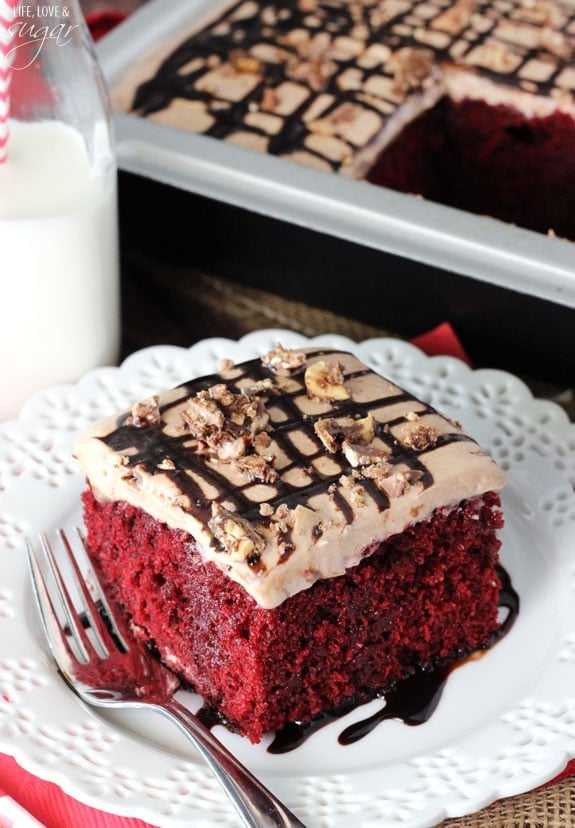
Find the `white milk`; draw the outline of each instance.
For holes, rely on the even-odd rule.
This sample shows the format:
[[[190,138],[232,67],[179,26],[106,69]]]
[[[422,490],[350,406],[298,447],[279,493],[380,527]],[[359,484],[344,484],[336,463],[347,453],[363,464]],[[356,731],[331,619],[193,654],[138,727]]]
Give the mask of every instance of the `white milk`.
[[[8,161],[0,165],[0,418],[16,416],[23,402],[33,393],[54,384],[73,382],[93,367],[116,362],[119,348],[119,273],[116,169],[101,174],[92,172],[81,136],[72,127],[53,121],[31,124],[11,121]]]

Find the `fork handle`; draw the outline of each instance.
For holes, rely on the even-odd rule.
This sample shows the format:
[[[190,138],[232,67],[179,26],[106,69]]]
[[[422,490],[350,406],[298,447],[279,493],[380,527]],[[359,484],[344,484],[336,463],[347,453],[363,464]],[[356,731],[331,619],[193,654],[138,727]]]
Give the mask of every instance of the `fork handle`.
[[[157,706],[160,711],[172,719],[190,740],[201,754],[224,789],[248,828],[305,828],[304,824],[279,801],[211,732],[200,720],[175,698],[171,697]]]

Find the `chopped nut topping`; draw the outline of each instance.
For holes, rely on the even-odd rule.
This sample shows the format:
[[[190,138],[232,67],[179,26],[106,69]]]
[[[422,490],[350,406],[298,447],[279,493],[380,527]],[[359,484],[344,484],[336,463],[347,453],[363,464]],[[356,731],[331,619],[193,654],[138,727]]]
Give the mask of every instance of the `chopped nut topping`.
[[[234,366],[234,361],[228,358],[225,358],[221,360],[220,365],[220,371],[227,371],[231,370]]]
[[[219,460],[224,461],[232,461],[244,456],[248,450],[250,445],[250,440],[249,435],[244,433],[236,434],[232,432],[219,431],[205,437],[205,445],[214,452]]]
[[[454,4],[450,6],[431,23],[432,27],[446,31],[452,34],[457,34],[467,26],[475,9],[475,4],[474,0],[457,0]]]
[[[267,457],[260,455],[250,455],[242,457],[237,460],[237,467],[240,472],[248,477],[249,481],[259,481],[270,484],[276,482],[278,478],[278,473],[273,467],[273,457]]]
[[[140,488],[143,482],[142,467],[140,466],[136,466],[131,468],[127,474],[121,476],[121,479],[126,482],[131,486],[135,488]]]
[[[263,92],[261,102],[261,108],[266,111],[274,112],[279,104],[279,96],[276,90],[270,87],[266,87]]]
[[[344,474],[340,479],[340,483],[342,487],[350,492],[352,504],[361,508],[366,505],[366,493],[364,487],[359,484],[355,478]]]
[[[215,400],[211,399],[208,391],[201,391],[196,395],[188,399],[181,415],[183,421],[188,431],[198,438],[204,437],[210,429],[221,429],[225,421],[225,415]]]
[[[346,437],[354,442],[363,445],[367,445],[374,439],[375,433],[375,421],[372,414],[368,413],[366,417],[355,420],[352,425],[346,429]]]
[[[410,487],[420,480],[422,472],[418,470],[402,471],[394,471],[394,465],[384,462],[379,464],[367,466],[362,472],[364,477],[373,480],[379,490],[383,492],[389,497],[392,498],[398,497],[406,493]]]
[[[326,449],[331,453],[335,453],[339,448],[343,435],[342,426],[334,419],[333,418],[318,420],[314,425],[314,430],[316,434],[320,439]]]
[[[325,448],[331,453],[335,453],[340,447],[345,439],[349,443],[356,443],[363,446],[368,444],[373,440],[375,433],[375,422],[373,417],[370,412],[365,418],[359,419],[348,425],[339,422],[333,418],[329,418],[318,420],[314,425],[315,432],[322,442]]]
[[[284,348],[279,342],[276,347],[262,356],[262,364],[266,366],[279,375],[291,375],[301,368],[305,365],[306,358],[304,352]]]
[[[361,444],[349,442],[345,439],[342,445],[342,450],[349,463],[354,467],[363,466],[380,462],[389,458],[391,454],[391,449],[385,445],[379,446],[366,446]]]
[[[415,485],[422,477],[423,473],[417,469],[413,469],[406,471],[395,471],[393,464],[382,462],[363,468],[361,472],[362,476],[369,480],[373,480],[378,489],[389,497],[400,497],[406,493],[411,486]]]
[[[304,378],[307,391],[309,397],[325,401],[345,400],[350,398],[350,394],[343,384],[344,378],[341,364],[335,361],[327,362],[321,360],[308,366],[305,372]]]
[[[212,517],[208,524],[210,530],[233,560],[244,561],[250,560],[251,564],[255,563],[256,558],[265,549],[265,541],[247,520],[226,509],[217,503],[212,503]]]
[[[187,400],[181,413],[181,417],[184,428],[196,439],[196,443],[190,447],[198,454],[212,455],[221,461],[233,461],[243,457],[249,453],[257,453],[269,446],[269,437],[266,433],[260,436],[269,423],[269,416],[260,397],[249,394],[233,391],[223,383],[219,383]],[[258,460],[253,463],[254,470],[262,468],[262,462]],[[270,477],[271,472],[267,471],[265,476]],[[264,390],[262,385],[258,392]]]
[[[292,80],[306,82],[313,91],[319,92],[326,88],[328,82],[337,69],[337,64],[328,56],[332,45],[330,36],[326,33],[321,32],[312,38],[304,40],[296,44],[297,53],[286,63],[286,73]]]
[[[215,401],[221,405],[221,406],[228,407],[232,405],[234,401],[234,393],[222,382],[211,387],[207,392],[210,399]]]
[[[247,53],[239,51],[235,51],[230,54],[230,57],[235,70],[241,73],[256,74],[262,71],[262,63],[258,59]]]
[[[158,465],[158,469],[165,470],[174,470],[176,467],[174,461],[170,458],[164,458]]]
[[[465,63],[473,63],[477,65],[485,67],[495,72],[505,73],[506,74],[514,70],[520,61],[518,55],[507,45],[501,42],[487,40],[487,41],[476,48],[465,58]]]
[[[244,393],[250,396],[267,395],[277,393],[277,389],[272,379],[268,378],[265,378],[256,382],[252,385],[243,389]]]
[[[263,451],[265,452],[269,447],[271,443],[271,439],[268,433],[264,432],[259,432],[255,434],[252,440],[252,445],[257,454]]]
[[[433,426],[419,422],[409,422],[402,426],[398,439],[402,445],[420,451],[426,450],[436,444],[438,435],[437,431]]]
[[[388,478],[391,472],[394,468],[392,464],[383,461],[379,463],[369,465],[362,469],[362,476],[375,482],[378,487],[380,487],[380,481]]]
[[[394,76],[394,91],[398,94],[403,94],[410,89],[418,87],[431,74],[433,65],[433,55],[430,50],[407,47],[403,47],[396,51],[390,58],[389,67]]]
[[[154,396],[150,398],[139,402],[134,405],[130,416],[128,416],[125,422],[128,425],[133,425],[137,427],[142,428],[159,423],[160,419],[159,400],[158,396]]]
[[[289,531],[290,525],[291,512],[288,506],[284,502],[277,507],[277,508],[272,516],[272,520],[275,524],[275,528],[281,533],[284,534]]]

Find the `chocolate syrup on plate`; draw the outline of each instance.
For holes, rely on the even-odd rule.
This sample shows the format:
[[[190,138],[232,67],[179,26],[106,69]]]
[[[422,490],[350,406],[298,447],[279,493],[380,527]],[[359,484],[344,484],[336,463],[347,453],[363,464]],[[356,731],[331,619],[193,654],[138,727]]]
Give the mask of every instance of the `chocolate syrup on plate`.
[[[418,671],[398,683],[385,693],[374,693],[373,698],[382,698],[385,703],[381,709],[372,715],[345,728],[337,738],[340,745],[353,744],[373,731],[381,722],[391,719],[397,719],[412,727],[427,722],[439,704],[445,684],[451,672],[461,665],[478,657],[504,637],[512,627],[518,615],[520,602],[519,597],[512,585],[510,577],[502,566],[498,566],[498,574],[502,584],[499,600],[499,608],[508,612],[499,627],[492,635],[484,650],[479,650],[459,660],[441,663],[430,669]],[[286,753],[298,747],[319,729],[346,715],[367,701],[363,699],[358,703],[349,702],[334,710],[326,712],[307,724],[291,723],[277,733],[267,750],[274,754]]]
[[[320,729],[342,718],[355,709],[380,697],[385,703],[380,710],[366,718],[346,727],[339,735],[338,742],[343,746],[353,744],[370,733],[382,722],[391,719],[403,721],[407,725],[414,726],[423,724],[429,720],[439,704],[445,684],[451,672],[466,663],[479,658],[510,631],[519,613],[520,599],[506,570],[499,564],[497,571],[502,585],[498,605],[506,614],[498,628],[491,635],[485,647],[462,658],[440,663],[429,669],[419,670],[401,681],[384,693],[375,691],[371,699],[351,700],[334,709],[324,712],[309,723],[303,724],[292,722],[276,733],[267,750],[271,754],[286,753],[296,749]],[[208,705],[203,705],[196,714],[208,729],[225,722],[219,714]]]

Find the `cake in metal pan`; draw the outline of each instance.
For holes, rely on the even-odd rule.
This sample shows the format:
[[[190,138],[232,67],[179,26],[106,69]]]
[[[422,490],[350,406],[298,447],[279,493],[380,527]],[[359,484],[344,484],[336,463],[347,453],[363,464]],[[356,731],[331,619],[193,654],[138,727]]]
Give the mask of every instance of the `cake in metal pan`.
[[[389,188],[417,194],[476,213],[484,213],[536,230],[575,239],[575,171],[571,150],[575,139],[574,108],[575,71],[572,61],[575,38],[575,8],[562,0],[289,0],[265,2],[244,1],[219,7],[212,20],[198,31],[194,21],[172,41],[162,43],[128,69],[111,90],[114,107],[165,124]]]

